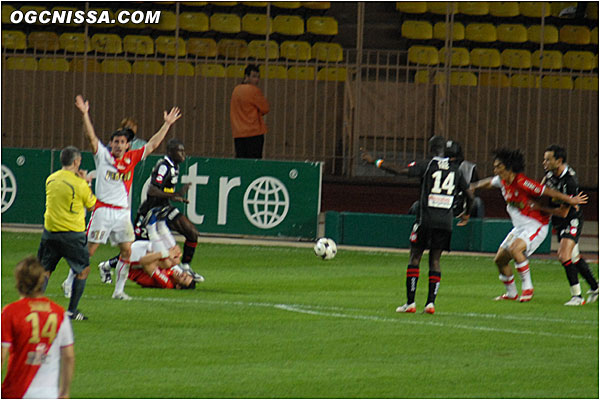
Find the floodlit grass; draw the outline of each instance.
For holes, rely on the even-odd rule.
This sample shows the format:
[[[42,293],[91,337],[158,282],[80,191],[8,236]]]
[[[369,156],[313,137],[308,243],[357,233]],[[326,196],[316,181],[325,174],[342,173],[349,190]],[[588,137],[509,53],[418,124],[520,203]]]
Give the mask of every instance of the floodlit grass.
[[[93,267],[80,308],[91,319],[73,324],[76,337],[76,370],[71,396],[83,398],[598,398],[598,303],[577,307],[562,306],[571,297],[561,264],[553,260],[532,260],[531,266],[536,293],[532,303],[494,302],[491,298],[504,292],[491,257],[443,255],[441,285],[434,316],[424,314],[400,315],[393,310],[405,302],[405,272],[408,254],[340,250],[334,261],[320,261],[309,248],[200,244],[192,266],[207,278],[195,291],[143,289],[129,281],[125,291],[135,298],[129,302],[111,300],[112,285],[102,285],[95,264],[117,252],[104,245],[93,258]],[[2,233],[2,306],[17,299],[12,270],[18,260],[37,251],[40,234]],[[63,260],[51,280],[46,294],[66,308],[68,304],[59,287],[68,269]],[[427,294],[427,257],[423,258],[417,296],[418,307],[423,308]],[[582,279],[582,290],[589,289]]]

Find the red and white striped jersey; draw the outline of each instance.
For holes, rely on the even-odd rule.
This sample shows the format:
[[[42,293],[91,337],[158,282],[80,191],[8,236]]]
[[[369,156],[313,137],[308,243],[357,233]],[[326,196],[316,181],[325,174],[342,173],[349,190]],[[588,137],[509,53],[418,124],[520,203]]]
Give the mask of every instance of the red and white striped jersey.
[[[497,175],[492,180],[492,185],[500,188],[507,205],[506,209],[511,218],[514,227],[518,227],[529,224],[532,219],[544,225],[549,224],[549,215],[538,210],[532,209],[530,202],[531,199],[542,197],[545,187],[539,183],[527,177],[523,173],[518,173],[511,184],[508,184]]]

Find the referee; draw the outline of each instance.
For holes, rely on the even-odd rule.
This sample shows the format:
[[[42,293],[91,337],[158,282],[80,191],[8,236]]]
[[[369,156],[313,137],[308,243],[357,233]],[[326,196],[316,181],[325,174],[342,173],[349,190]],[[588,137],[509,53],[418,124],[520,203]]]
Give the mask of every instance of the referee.
[[[47,274],[44,291],[50,275],[55,269],[60,259],[64,257],[73,271],[76,275],[72,285],[72,293],[67,313],[72,320],[84,320],[88,319],[77,309],[79,301],[84,291],[86,280],[90,270],[85,221],[85,209],[90,209],[96,204],[96,198],[90,188],[86,171],[80,170],[81,160],[81,153],[76,147],[68,146],[61,151],[60,157],[62,168],[49,176],[46,181],[46,210],[44,216],[44,228],[38,252],[38,258],[45,269]]]

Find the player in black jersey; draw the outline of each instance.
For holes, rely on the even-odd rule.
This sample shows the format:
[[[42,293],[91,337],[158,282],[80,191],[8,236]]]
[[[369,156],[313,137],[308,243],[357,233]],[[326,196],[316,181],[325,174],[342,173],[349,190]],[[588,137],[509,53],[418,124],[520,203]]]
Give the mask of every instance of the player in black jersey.
[[[458,225],[465,225],[468,221],[470,212],[473,202],[473,193],[467,190],[469,186],[457,164],[450,161],[444,154],[446,140],[438,136],[434,136],[429,141],[430,158],[409,164],[406,169],[384,164],[384,160],[380,159],[376,160],[369,154],[363,154],[362,159],[377,167],[397,175],[407,175],[411,177],[419,177],[421,181],[421,187],[417,217],[410,238],[411,246],[409,263],[406,276],[407,300],[406,304],[397,308],[395,312],[416,313],[415,297],[419,272],[419,265],[424,251],[429,248],[429,291],[424,313],[434,314],[435,310],[434,304],[438,291],[441,278],[440,258],[443,250],[449,251],[452,231],[454,198],[458,192],[464,192],[466,196],[466,203],[465,212],[459,216],[461,220]]]
[[[584,278],[590,286],[587,302],[591,303],[598,299],[598,283],[585,260],[579,256],[578,241],[584,223],[582,210],[580,206],[571,206],[551,197],[548,207],[540,207],[552,215],[552,225],[557,234],[559,245],[557,255],[565,270],[570,286],[572,298],[564,305],[571,306],[585,305],[578,278],[578,271]],[[545,150],[543,164],[546,174],[541,183],[546,186],[568,195],[575,196],[580,192],[576,173],[566,162],[567,157],[565,149],[557,145],[551,145]]]

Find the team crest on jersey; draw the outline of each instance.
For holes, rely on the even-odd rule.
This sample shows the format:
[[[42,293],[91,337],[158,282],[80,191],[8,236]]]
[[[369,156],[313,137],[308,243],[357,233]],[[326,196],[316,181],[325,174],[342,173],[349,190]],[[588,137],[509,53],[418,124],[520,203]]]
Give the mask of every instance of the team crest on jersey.
[[[416,165],[416,161],[414,161],[410,163],[409,162],[408,167],[414,167]]]
[[[130,164],[131,163],[131,159],[129,158],[125,158],[124,161],[126,164]]]
[[[572,219],[570,222],[571,226],[574,227],[578,227],[579,223],[578,219]]]

